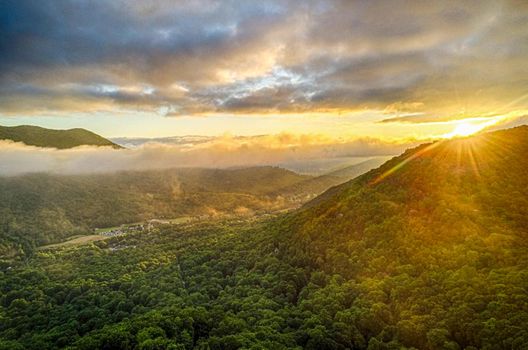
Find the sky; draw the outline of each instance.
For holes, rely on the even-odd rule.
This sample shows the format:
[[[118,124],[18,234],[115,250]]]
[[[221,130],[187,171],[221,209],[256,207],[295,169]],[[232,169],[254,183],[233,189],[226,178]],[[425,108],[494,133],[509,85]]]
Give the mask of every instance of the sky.
[[[308,145],[319,144],[321,139],[332,145],[350,144],[366,139],[389,145],[406,145],[441,137],[463,136],[484,129],[525,124],[528,111],[528,2],[523,0],[467,1],[323,1],[253,0],[237,1],[196,0],[182,1],[66,0],[44,1],[5,0],[0,2],[0,125],[30,124],[59,129],[83,127],[107,137],[150,138],[154,140],[170,136],[201,135],[248,141],[240,136],[286,135],[303,136]]]

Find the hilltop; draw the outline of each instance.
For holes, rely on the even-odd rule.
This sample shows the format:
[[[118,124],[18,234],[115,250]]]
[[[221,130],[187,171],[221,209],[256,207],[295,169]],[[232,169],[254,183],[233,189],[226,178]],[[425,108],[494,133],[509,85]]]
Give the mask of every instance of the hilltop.
[[[0,126],[0,140],[9,140],[39,147],[45,147],[63,149],[71,148],[84,145],[99,146],[107,146],[117,148],[121,147],[105,138],[85,129],[79,128],[64,130],[57,130],[44,128],[36,126],[24,125],[11,127]]]

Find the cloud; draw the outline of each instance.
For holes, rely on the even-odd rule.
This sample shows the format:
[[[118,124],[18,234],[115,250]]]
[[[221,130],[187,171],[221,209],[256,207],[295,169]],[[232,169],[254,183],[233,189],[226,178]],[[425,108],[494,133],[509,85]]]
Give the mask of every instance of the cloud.
[[[408,123],[412,124],[433,123],[440,123],[456,121],[461,120],[471,120],[476,119],[480,120],[485,119],[495,119],[500,117],[496,115],[488,116],[481,116],[474,118],[470,117],[470,119],[463,115],[447,115],[441,116],[429,115],[421,113],[411,113],[409,114],[397,114],[397,116],[381,120],[380,123]]]
[[[135,148],[118,150],[111,148],[85,146],[63,150],[35,147],[9,141],[0,141],[0,175],[14,175],[37,172],[45,172],[65,174],[99,173],[129,170],[141,170],[186,167],[196,167],[219,168],[239,166],[275,165],[317,159],[329,159],[341,157],[362,157],[398,154],[416,143],[412,140],[404,140],[391,142],[368,138],[346,140],[329,138],[316,135],[294,135],[285,134],[244,137],[235,137],[227,135],[213,138],[197,137],[168,138],[160,140],[128,140],[129,145],[136,144]]]
[[[490,113],[484,114],[477,117],[467,117],[465,114],[437,116],[424,114],[419,112],[406,114],[402,114],[390,112],[389,114],[397,116],[383,119],[378,123],[397,123],[420,124],[441,123],[466,122],[480,124],[485,124],[490,123],[494,126],[488,128],[492,130],[504,129],[526,124],[527,122],[526,115],[528,112],[526,109],[520,109],[501,114],[495,114],[496,110],[491,110]]]
[[[486,131],[493,131],[512,128],[523,125],[528,125],[528,110],[524,110],[524,114],[518,115],[515,114],[507,116],[501,120],[497,123],[490,126],[484,129]]]
[[[452,1],[432,2],[410,1],[287,1],[227,1],[205,0],[177,1],[79,1],[57,0],[51,4],[43,1],[7,0],[0,3],[0,113],[9,115],[134,110],[175,115],[230,113],[308,112],[330,110],[384,109],[398,103],[402,105],[420,104],[420,110],[433,118],[457,115],[475,116],[508,104],[526,93],[528,67],[525,63],[528,51],[528,5],[521,1]],[[525,101],[520,101],[511,109],[525,106]]]

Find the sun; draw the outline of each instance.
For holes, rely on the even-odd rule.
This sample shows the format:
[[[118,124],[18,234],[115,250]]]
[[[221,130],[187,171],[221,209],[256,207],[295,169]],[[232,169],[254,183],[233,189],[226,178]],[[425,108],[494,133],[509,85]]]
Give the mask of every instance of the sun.
[[[463,121],[458,123],[453,131],[444,135],[445,138],[464,137],[469,136],[478,132],[485,128],[488,124],[489,123],[474,123],[467,121]]]
[[[468,136],[475,133],[479,131],[483,128],[482,125],[479,125],[473,124],[469,122],[462,122],[457,126],[453,132],[453,134],[454,134],[458,136]]]

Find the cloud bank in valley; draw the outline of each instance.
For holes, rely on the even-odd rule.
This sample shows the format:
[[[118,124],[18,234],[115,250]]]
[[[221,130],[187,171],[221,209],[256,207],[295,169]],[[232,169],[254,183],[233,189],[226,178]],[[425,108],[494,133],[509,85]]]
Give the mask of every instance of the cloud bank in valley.
[[[168,168],[191,167],[221,168],[239,166],[273,165],[317,159],[329,159],[341,157],[364,157],[394,155],[415,144],[412,140],[408,141],[389,142],[368,138],[348,140],[334,140],[321,136],[281,134],[249,137],[237,137],[227,136],[204,139],[162,143],[154,141],[143,143],[134,148],[117,150],[112,148],[84,146],[71,149],[61,150],[35,147],[9,141],[0,141],[0,175],[15,175],[38,172],[65,174],[78,174],[136,170],[164,169]]]

